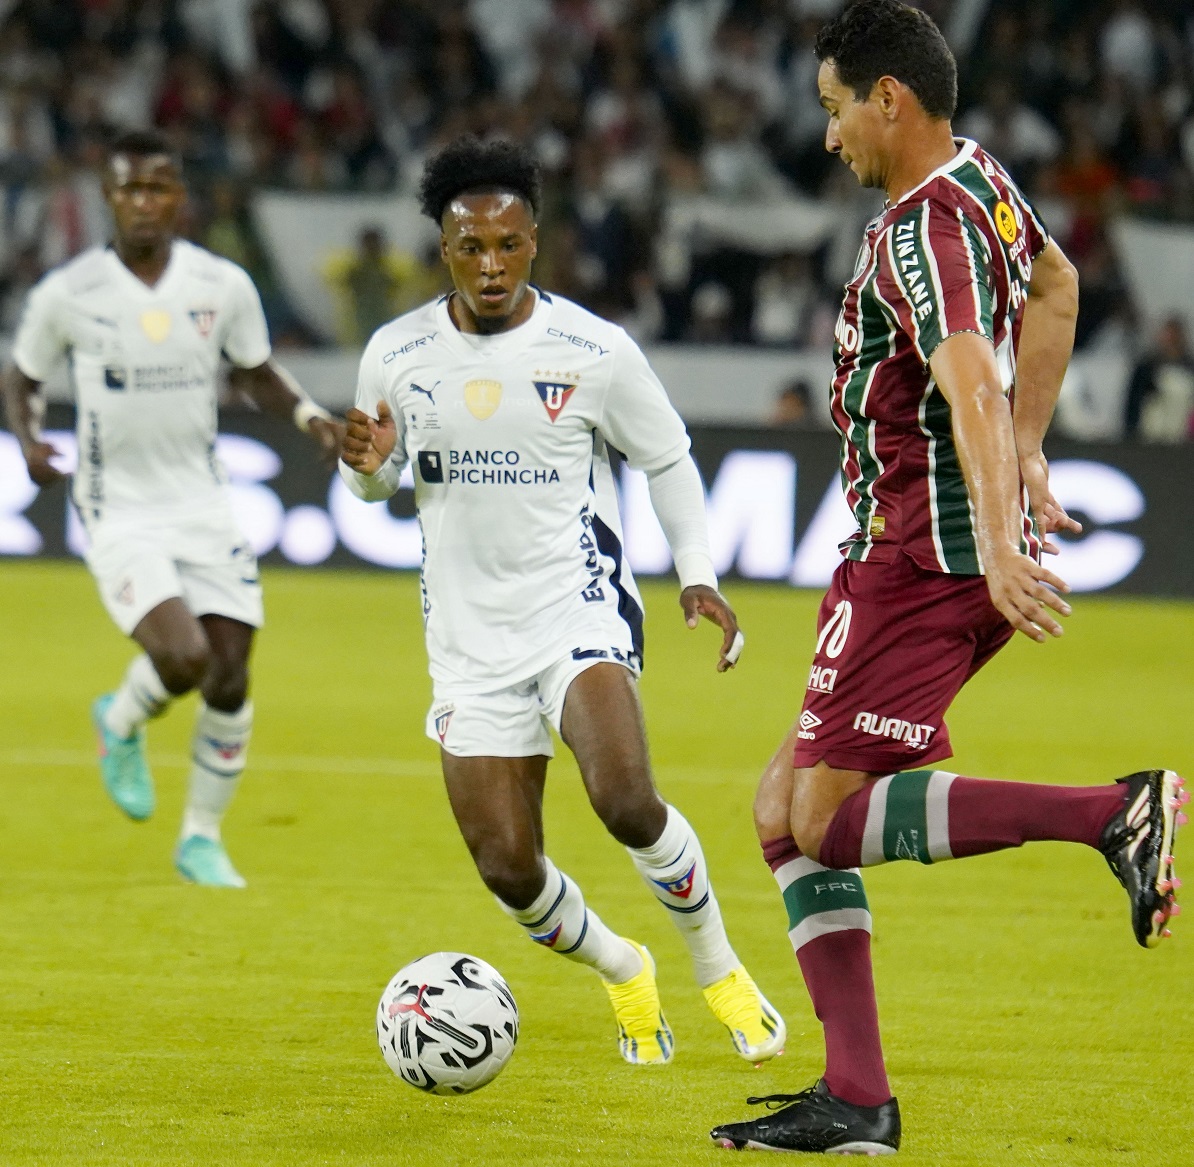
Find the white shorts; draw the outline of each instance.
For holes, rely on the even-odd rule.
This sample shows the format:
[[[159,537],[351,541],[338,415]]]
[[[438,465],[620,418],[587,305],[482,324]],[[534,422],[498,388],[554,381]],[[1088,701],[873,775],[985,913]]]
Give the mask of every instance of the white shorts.
[[[437,687],[426,720],[426,734],[452,755],[464,757],[482,756],[509,757],[555,756],[550,728],[559,732],[565,699],[572,681],[589,668],[602,663],[619,663],[637,677],[641,669],[628,644],[615,647],[608,645],[569,649],[561,658],[526,681],[489,693],[454,695]]]
[[[219,615],[259,628],[265,620],[256,557],[229,513],[219,510],[170,520],[114,515],[88,528],[90,544],[85,556],[106,609],[121,631],[128,636],[148,613],[169,598],[180,597],[195,616]]]

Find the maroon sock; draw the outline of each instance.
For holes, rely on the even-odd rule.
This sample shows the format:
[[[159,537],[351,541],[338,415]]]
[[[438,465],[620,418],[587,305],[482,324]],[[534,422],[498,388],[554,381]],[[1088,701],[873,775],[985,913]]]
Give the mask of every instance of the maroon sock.
[[[835,868],[870,866],[898,859],[913,859],[926,863],[996,851],[1032,841],[1067,841],[1096,847],[1104,827],[1123,806],[1124,788],[1116,783],[1095,787],[1072,787],[968,778],[941,771],[916,771],[897,774],[873,782],[844,801],[830,823],[820,849],[821,862]]]
[[[826,1051],[825,1083],[834,1095],[856,1105],[878,1106],[892,1097],[884,1066],[871,963],[869,917],[860,877],[855,873],[829,871],[801,855],[793,839],[786,837],[764,844],[764,854],[782,890],[789,917],[789,933],[817,1016],[823,1027]],[[808,897],[800,894],[801,880],[823,878],[823,872],[831,888],[824,895],[842,897],[821,916],[807,913]],[[866,927],[842,926],[843,911]],[[838,891],[847,882],[852,890]]]

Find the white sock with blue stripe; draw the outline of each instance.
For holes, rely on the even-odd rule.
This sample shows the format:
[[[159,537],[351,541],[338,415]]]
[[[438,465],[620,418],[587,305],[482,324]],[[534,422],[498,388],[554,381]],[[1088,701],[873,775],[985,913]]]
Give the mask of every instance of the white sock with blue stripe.
[[[690,951],[699,985],[704,988],[724,978],[741,963],[728,941],[719,906],[711,885],[701,845],[693,829],[677,809],[669,805],[666,824],[658,840],[648,848],[627,848],[628,853],[650,890],[669,913]]]
[[[533,903],[524,909],[516,909],[498,899],[499,905],[526,930],[532,940],[571,960],[591,967],[607,982],[619,984],[631,979],[642,970],[642,957],[628,942],[611,931],[594,912],[587,908],[580,888],[545,856],[543,860],[546,872],[544,889]]]
[[[210,708],[201,700],[195,726],[187,801],[180,837],[184,839],[196,835],[218,841],[220,837],[220,824],[227,808],[236,791],[247,760],[247,748],[253,725],[253,704],[247,699],[238,711],[228,713]]]
[[[105,715],[105,722],[109,731],[119,738],[130,738],[142,728],[148,720],[160,715],[170,703],[172,696],[166,689],[148,655],[142,654],[134,658],[130,664],[120,687],[116,691]]]

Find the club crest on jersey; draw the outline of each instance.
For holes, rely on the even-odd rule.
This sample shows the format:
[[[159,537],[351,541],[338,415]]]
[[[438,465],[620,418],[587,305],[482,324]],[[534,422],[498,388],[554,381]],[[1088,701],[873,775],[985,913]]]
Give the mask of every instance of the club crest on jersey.
[[[464,386],[464,400],[469,411],[477,420],[486,420],[496,412],[502,397],[502,382],[483,378],[466,382]]]
[[[191,310],[189,315],[201,337],[207,339],[212,332],[217,314],[217,310],[208,308]]]
[[[454,707],[449,707],[439,712],[434,715],[434,724],[437,735],[442,744],[445,740],[449,727],[455,711]]]
[[[172,319],[169,311],[161,309],[147,309],[140,314],[139,322],[144,333],[151,342],[159,344],[165,341],[170,334],[172,326]]]
[[[570,380],[563,379],[557,374],[558,379],[548,380],[534,380],[533,383],[553,424],[566,405],[576,388],[579,377],[574,377]]]
[[[1019,233],[1019,227],[1014,212],[1007,202],[1000,200],[996,205],[993,216],[1000,236],[1009,245],[1015,242]]]
[[[688,899],[691,894],[694,882],[696,865],[695,861],[685,874],[678,879],[671,881],[653,880],[657,885],[666,892],[681,899]]]

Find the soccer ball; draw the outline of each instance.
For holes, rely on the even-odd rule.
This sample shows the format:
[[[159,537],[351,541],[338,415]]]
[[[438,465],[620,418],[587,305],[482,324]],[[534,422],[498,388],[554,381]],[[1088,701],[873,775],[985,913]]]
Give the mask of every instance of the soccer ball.
[[[383,991],[376,1014],[377,1039],[386,1063],[401,1079],[424,1091],[444,1095],[469,1093],[486,1085],[498,1075],[512,1055],[518,1037],[519,1015],[515,1000],[503,977],[488,963],[463,953],[440,952],[417,959],[399,971]]]

